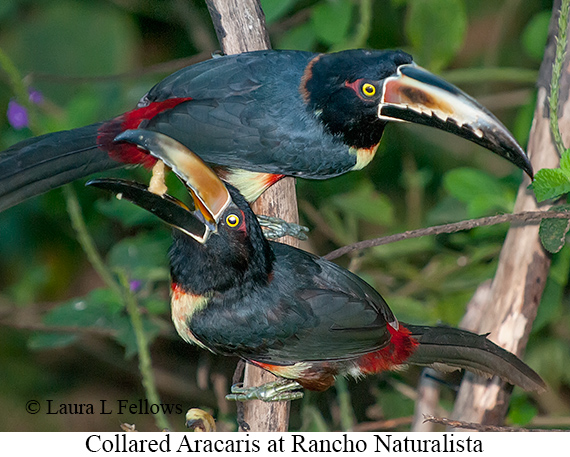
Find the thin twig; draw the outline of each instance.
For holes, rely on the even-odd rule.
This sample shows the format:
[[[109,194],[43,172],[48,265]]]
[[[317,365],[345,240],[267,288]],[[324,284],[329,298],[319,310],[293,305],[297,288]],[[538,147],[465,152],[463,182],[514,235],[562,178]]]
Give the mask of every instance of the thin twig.
[[[501,426],[488,425],[470,422],[458,421],[441,417],[437,417],[430,415],[424,415],[424,422],[430,422],[455,428],[468,429],[476,430],[482,432],[551,432],[555,431],[560,432],[568,430],[554,429],[532,429],[519,427]]]
[[[136,298],[129,288],[128,278],[123,277],[121,282],[124,290],[123,299],[133,327],[138,351],[139,364],[139,368],[142,378],[142,383],[145,390],[147,399],[151,404],[158,405],[161,403],[159,395],[157,390],[153,372],[148,340],[144,328],[142,317]],[[167,429],[171,429],[169,422],[163,411],[160,408],[154,416],[157,427],[162,430]]]
[[[141,374],[143,387],[147,398],[151,404],[161,404],[153,374],[148,340],[146,336],[142,319],[136,298],[130,289],[128,281],[125,277],[119,282],[114,278],[98,251],[85,223],[77,197],[71,185],[63,186],[66,199],[68,212],[78,240],[91,264],[108,287],[121,297],[129,316],[134,332],[138,350],[139,368]],[[163,412],[159,410],[155,417],[156,424],[159,429],[170,429],[168,421]]]
[[[545,219],[570,219],[570,212],[565,211],[561,212],[549,211],[526,211],[514,214],[505,214],[474,219],[424,228],[420,229],[407,231],[397,234],[366,240],[342,247],[326,254],[323,258],[328,260],[332,260],[346,254],[354,251],[387,244],[408,239],[456,232],[486,226],[509,222],[535,222]]]
[[[76,193],[71,185],[67,185],[62,188],[65,198],[67,206],[67,210],[78,241],[83,249],[90,263],[109,289],[113,290],[119,297],[123,295],[122,288],[113,277],[98,251],[86,225]]]

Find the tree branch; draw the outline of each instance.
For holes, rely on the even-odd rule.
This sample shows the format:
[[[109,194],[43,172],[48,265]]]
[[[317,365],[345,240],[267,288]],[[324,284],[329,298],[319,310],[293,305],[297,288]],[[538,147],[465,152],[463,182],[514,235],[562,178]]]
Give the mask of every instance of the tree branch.
[[[455,428],[476,430],[482,432],[546,432],[557,431],[561,432],[566,430],[537,429],[535,428],[532,429],[517,427],[487,425],[476,423],[452,420],[446,418],[438,417],[431,415],[424,415],[424,422],[429,422]]]
[[[323,257],[328,260],[332,260],[354,251],[420,237],[454,233],[479,227],[486,226],[495,225],[503,223],[522,222],[522,223],[537,222],[543,219],[570,219],[570,212],[566,211],[559,212],[551,211],[525,211],[520,213],[510,214],[505,214],[461,221],[454,223],[446,224],[402,232],[400,233],[354,243],[340,248],[330,252]]]
[[[539,238],[537,225],[511,226],[502,249],[496,274],[480,313],[473,313],[476,317],[462,320],[469,330],[481,333],[490,332],[490,338],[503,347],[520,356],[523,352],[538,308],[550,266],[550,256],[543,250]],[[539,75],[537,104],[529,140],[528,153],[534,169],[558,167],[559,157],[552,138],[548,115],[548,91],[551,79],[558,12],[561,2],[556,0],[550,28],[549,41]],[[509,403],[510,389],[496,378],[490,382],[469,374],[464,377],[456,402],[452,418],[463,421],[497,425],[502,423]],[[515,206],[515,212],[543,210],[548,208],[548,204],[538,204],[533,194],[527,188],[529,180],[525,177],[519,189]],[[560,127],[563,135],[570,133],[569,117],[561,118]],[[564,72],[561,76],[560,85],[567,91],[570,81],[568,73]],[[566,98],[561,111],[570,110],[570,104]]]
[[[267,49],[271,47],[265,24],[265,18],[258,0],[206,0],[222,50],[226,54],[238,53],[248,51]],[[294,178],[285,178],[273,186],[261,196],[253,206],[254,211],[259,214],[279,217],[290,222],[298,222],[298,215],[294,184]],[[287,431],[288,427],[289,411],[290,402],[276,402],[266,403],[256,400],[243,403],[243,419],[249,426],[249,431]],[[263,370],[247,364],[245,369],[244,380],[244,386],[257,386],[277,379],[273,375]],[[283,242],[294,245],[298,245],[298,241],[287,237]]]

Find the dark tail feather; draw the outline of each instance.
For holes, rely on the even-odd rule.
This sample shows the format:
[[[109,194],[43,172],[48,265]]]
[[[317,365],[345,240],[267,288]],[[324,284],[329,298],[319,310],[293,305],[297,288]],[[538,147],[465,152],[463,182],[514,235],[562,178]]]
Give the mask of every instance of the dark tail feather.
[[[94,173],[119,167],[124,165],[110,158],[107,152],[97,148],[98,129],[103,124],[94,124],[77,129],[51,133],[23,141],[0,153],[0,212],[27,199]]]
[[[419,345],[407,362],[411,364],[429,366],[442,370],[464,368],[479,374],[490,376],[495,375],[508,382],[529,391],[543,391],[547,388],[540,376],[516,356],[498,346],[482,335],[450,327],[434,327],[410,325],[402,323],[402,325],[412,332],[412,336],[419,341]]]

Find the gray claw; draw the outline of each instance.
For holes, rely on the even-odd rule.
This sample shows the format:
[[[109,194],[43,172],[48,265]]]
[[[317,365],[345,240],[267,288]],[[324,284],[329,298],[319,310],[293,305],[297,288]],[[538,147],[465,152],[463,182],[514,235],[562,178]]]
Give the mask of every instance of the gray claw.
[[[278,218],[269,216],[259,215],[258,220],[264,231],[266,238],[271,239],[277,239],[286,236],[290,236],[302,240],[307,240],[308,238],[307,234],[310,230],[306,227],[295,223],[290,223]]]
[[[295,381],[287,380],[283,379],[261,385],[257,387],[244,387],[240,384],[236,384],[231,387],[231,394],[226,395],[226,400],[233,401],[241,401],[259,400],[267,402],[278,401],[287,401],[299,399],[303,397],[303,392],[297,391],[303,387]]]

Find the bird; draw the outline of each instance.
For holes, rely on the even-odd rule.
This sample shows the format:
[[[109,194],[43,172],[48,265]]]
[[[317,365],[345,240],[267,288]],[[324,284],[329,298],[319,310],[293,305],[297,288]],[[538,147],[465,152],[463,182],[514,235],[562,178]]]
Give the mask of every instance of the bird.
[[[226,398],[241,401],[256,399],[276,401],[300,398],[303,389],[323,391],[332,386],[338,376],[360,377],[412,364],[454,369],[463,368],[501,378],[530,391],[542,391],[546,387],[539,375],[513,354],[497,346],[485,336],[450,327],[407,324],[399,321],[380,294],[360,277],[330,261],[300,249],[265,238],[254,214],[245,198],[232,186],[221,181],[217,174],[187,148],[172,138],[158,132],[139,129],[124,132],[118,140],[135,145],[165,163],[185,185],[191,197],[187,202],[167,194],[151,193],[145,185],[121,179],[99,178],[86,183],[116,195],[154,214],[173,228],[173,242],[169,252],[171,279],[171,312],[174,325],[182,339],[217,354],[237,356],[276,375],[279,380],[260,386],[245,387],[236,384]]]
[[[532,167],[524,151],[497,118],[473,99],[454,86],[417,65],[409,54],[399,51],[353,49],[329,54],[287,50],[267,50],[215,57],[177,71],[157,84],[142,97],[135,108],[112,119],[71,130],[50,133],[18,142],[0,154],[0,212],[26,199],[81,178],[130,164],[152,167],[156,159],[128,142],[118,142],[114,139],[126,130],[141,129],[159,132],[174,138],[215,169],[223,180],[236,188],[251,203],[270,186],[285,176],[313,179],[325,179],[363,168],[373,159],[387,124],[394,121],[422,124],[446,131],[476,143],[507,159],[533,178]]]

